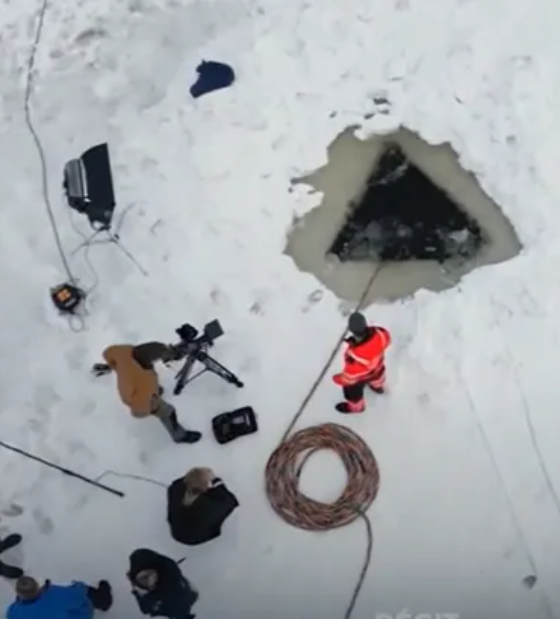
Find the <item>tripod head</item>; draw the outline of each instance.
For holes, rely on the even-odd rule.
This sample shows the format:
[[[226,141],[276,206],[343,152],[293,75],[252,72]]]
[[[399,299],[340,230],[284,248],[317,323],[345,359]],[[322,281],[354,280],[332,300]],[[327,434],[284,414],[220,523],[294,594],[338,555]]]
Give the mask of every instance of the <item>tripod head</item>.
[[[199,336],[199,332],[192,324],[186,323],[175,330],[180,339],[179,343],[170,347],[174,353],[174,359],[179,360],[184,358],[190,354],[194,354],[198,351],[207,349],[213,346],[216,340],[224,334],[224,332],[218,320],[214,319],[205,325],[201,334]]]

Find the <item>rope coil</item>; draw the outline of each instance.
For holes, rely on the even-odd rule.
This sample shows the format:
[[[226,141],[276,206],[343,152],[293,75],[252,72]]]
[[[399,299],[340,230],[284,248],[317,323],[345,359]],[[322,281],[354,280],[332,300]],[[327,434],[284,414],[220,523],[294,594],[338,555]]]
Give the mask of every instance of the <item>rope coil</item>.
[[[269,458],[265,471],[266,491],[270,504],[279,517],[292,526],[309,531],[328,531],[348,525],[360,518],[365,522],[367,542],[364,561],[344,617],[350,619],[360,593],[371,562],[373,543],[373,535],[371,523],[366,513],[378,495],[380,476],[377,462],[370,448],[355,432],[344,426],[332,423],[327,423],[303,429],[284,439]],[[322,503],[305,495],[299,491],[300,476],[308,459],[319,450],[332,450],[341,458],[347,473],[347,483],[340,497],[334,503]]]
[[[375,458],[369,447],[358,435],[348,428],[337,424],[330,423],[311,427],[298,431],[276,449],[271,456],[266,466],[266,491],[271,505],[277,514],[286,522],[297,528],[314,531],[340,528],[353,522],[367,511],[374,501],[378,492],[380,481],[379,469]],[[299,491],[299,483],[302,470],[309,457],[319,450],[333,450],[341,459],[347,472],[348,480],[345,489],[334,503],[322,503],[307,496]]]

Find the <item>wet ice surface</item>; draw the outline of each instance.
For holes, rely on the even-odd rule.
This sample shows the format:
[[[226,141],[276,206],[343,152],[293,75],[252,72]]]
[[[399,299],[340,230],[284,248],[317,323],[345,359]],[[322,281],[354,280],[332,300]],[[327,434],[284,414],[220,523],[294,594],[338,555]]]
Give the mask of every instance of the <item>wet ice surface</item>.
[[[336,618],[342,615],[360,569],[365,540],[360,525],[320,536],[294,530],[278,520],[266,503],[262,476],[267,459],[341,333],[344,322],[338,297],[283,254],[291,223],[317,206],[319,197],[289,183],[326,165],[328,144],[348,126],[359,124],[361,137],[406,126],[432,144],[449,142],[513,225],[525,250],[513,260],[474,270],[457,286],[436,294],[423,291],[400,303],[371,305],[368,317],[390,328],[396,342],[388,358],[390,394],[370,401],[367,414],[345,421],[371,445],[381,467],[382,488],[371,514],[375,537],[374,560],[354,616],[444,614],[475,618],[555,618],[560,612],[560,520],[555,491],[560,481],[557,402],[559,202],[557,119],[560,102],[556,1],[512,3],[508,0],[433,1],[265,2],[58,2],[50,6],[39,51],[33,114],[47,154],[51,196],[64,243],[70,250],[80,243],[59,195],[63,164],[93,144],[109,140],[120,213],[133,203],[121,232],[123,241],[150,273],[146,278],[113,246],[93,246],[89,257],[101,279],[90,297],[87,331],[73,334],[49,306],[48,289],[64,277],[42,205],[38,159],[21,114],[23,73],[32,39],[37,0],[10,0],[0,13],[3,49],[0,58],[0,186],[2,190],[1,338],[2,438],[96,478],[108,469],[149,476],[166,484],[193,465],[210,465],[223,475],[242,503],[219,540],[191,551],[174,544],[167,533],[163,489],[150,483],[107,476],[103,480],[127,492],[124,500],[99,492],[2,450],[2,530],[22,532],[21,562],[37,576],[54,580],[110,578],[117,600],[108,617],[134,617],[138,613],[126,582],[127,556],[135,546],[149,546],[178,558],[188,554],[184,569],[200,591],[198,618]],[[187,320],[199,326],[218,315],[227,332],[213,353],[246,381],[243,392],[205,376],[176,401],[181,421],[206,433],[203,442],[188,448],[171,445],[159,426],[132,420],[117,400],[111,377],[95,381],[88,371],[108,343],[173,338],[173,329]],[[211,415],[250,403],[259,414],[260,434],[226,447],[216,445],[209,434]],[[212,58],[233,64],[239,79],[233,88],[194,103],[187,94],[199,61]],[[338,420],[332,407],[340,395],[329,381],[323,382],[302,418],[302,425]],[[306,489],[317,479],[317,496],[329,497],[327,483],[339,484],[339,466],[328,459],[311,464]],[[94,282],[83,253],[73,258],[73,267],[85,288]],[[11,586],[1,584],[0,603],[11,601]],[[522,584],[528,574],[539,577],[532,590]]]

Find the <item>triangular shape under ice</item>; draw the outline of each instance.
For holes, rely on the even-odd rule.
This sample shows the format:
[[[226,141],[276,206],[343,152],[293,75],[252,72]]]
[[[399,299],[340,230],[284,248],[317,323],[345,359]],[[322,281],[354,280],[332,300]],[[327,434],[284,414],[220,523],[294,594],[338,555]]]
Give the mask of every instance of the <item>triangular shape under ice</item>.
[[[329,250],[342,261],[389,261],[434,260],[441,262],[456,258],[468,259],[474,256],[486,241],[477,222],[471,217],[417,167],[410,162],[398,146],[391,145],[382,155],[359,202],[352,208],[344,225]]]

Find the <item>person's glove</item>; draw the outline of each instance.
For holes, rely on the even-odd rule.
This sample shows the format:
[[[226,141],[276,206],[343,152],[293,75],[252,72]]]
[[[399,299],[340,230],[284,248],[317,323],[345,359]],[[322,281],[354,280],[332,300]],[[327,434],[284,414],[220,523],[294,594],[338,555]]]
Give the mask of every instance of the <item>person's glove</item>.
[[[107,364],[101,363],[97,363],[93,365],[92,369],[92,373],[97,377],[98,377],[102,376],[111,372],[111,367]]]
[[[338,373],[334,375],[333,375],[332,379],[335,384],[340,386],[343,387],[347,384],[344,380],[342,373]]]

